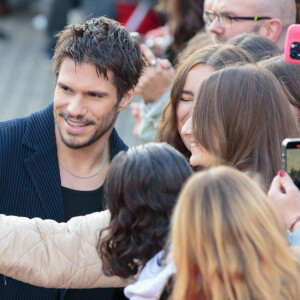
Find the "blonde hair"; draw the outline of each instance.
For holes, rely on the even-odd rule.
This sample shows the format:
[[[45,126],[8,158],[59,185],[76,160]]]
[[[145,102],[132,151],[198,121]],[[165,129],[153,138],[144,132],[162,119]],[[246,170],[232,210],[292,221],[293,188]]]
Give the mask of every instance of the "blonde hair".
[[[172,254],[177,271],[172,300],[190,300],[201,299],[226,300],[230,299],[243,300],[257,299],[261,300],[282,299],[286,300],[299,298],[300,286],[299,260],[288,243],[284,228],[263,191],[246,175],[230,167],[220,166],[193,175],[188,181],[181,193],[172,218],[171,240],[172,244]]]

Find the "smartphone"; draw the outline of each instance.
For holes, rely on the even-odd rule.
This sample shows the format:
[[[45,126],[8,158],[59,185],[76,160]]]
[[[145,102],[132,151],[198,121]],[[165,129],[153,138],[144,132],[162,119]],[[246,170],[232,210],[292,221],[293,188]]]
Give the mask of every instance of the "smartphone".
[[[282,141],[282,167],[290,176],[293,180],[296,186],[300,189],[300,138],[287,138]]]
[[[293,24],[288,28],[285,41],[284,53],[284,57],[287,62],[289,63],[300,64],[300,24]]]

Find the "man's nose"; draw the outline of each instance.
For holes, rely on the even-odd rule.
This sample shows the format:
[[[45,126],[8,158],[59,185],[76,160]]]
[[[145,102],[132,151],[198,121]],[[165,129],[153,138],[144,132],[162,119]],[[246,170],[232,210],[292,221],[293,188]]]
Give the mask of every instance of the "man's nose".
[[[214,33],[219,35],[224,33],[225,31],[224,27],[221,26],[219,22],[217,17],[216,17],[211,24],[207,26],[208,33]]]
[[[68,111],[72,116],[76,117],[85,115],[87,111],[85,101],[83,96],[79,94],[77,94],[71,99],[67,109],[68,109]]]

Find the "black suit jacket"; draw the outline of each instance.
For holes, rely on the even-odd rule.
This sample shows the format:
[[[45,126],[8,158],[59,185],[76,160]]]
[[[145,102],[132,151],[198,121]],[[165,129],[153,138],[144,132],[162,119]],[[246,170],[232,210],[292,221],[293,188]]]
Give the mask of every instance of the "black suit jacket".
[[[53,219],[59,222],[64,222],[63,203],[54,129],[53,106],[51,103],[48,107],[25,118],[12,120],[0,123],[0,213],[10,215],[25,216],[30,218],[35,217],[39,217],[43,219]],[[60,294],[59,290],[40,288],[11,279],[0,275],[0,300],[12,300],[16,299],[25,300],[52,300],[63,299],[64,291]],[[109,289],[93,289],[91,290],[71,290],[72,297],[67,296],[68,299],[111,299]],[[127,148],[114,129],[110,137],[111,151],[111,157],[122,150],[126,150]]]

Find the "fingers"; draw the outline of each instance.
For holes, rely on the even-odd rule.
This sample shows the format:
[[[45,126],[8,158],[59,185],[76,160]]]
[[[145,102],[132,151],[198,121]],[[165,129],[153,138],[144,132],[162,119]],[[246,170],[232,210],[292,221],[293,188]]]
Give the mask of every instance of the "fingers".
[[[144,44],[142,44],[141,47],[141,51],[145,59],[149,66],[150,64],[151,66],[151,61],[156,61],[156,57],[149,47]]]
[[[280,173],[280,175],[278,179],[280,185],[282,186],[286,193],[297,190],[298,192],[298,189],[291,178],[287,173],[282,170],[278,173]]]
[[[173,68],[172,64],[170,62],[168,59],[157,59],[157,62],[160,67],[165,70],[168,70]]]
[[[297,191],[298,193],[298,189],[291,178],[285,171],[281,170],[282,171],[279,171],[277,176],[275,176],[271,184],[268,194],[268,196],[270,196],[278,194],[282,194],[286,193],[287,194],[291,192]]]
[[[155,67],[160,66],[162,69],[167,70],[172,69],[173,67],[169,60],[165,59],[156,58],[156,57],[150,48],[144,44],[142,44],[141,47],[141,51],[146,61],[150,67]]]
[[[282,186],[280,182],[280,175],[279,177],[278,175],[274,177],[271,184],[270,188],[268,192],[268,197],[271,198],[273,197],[273,195],[283,194],[282,190]]]
[[[145,70],[138,83],[135,90],[137,95],[138,95],[143,99],[145,103],[152,103],[160,99],[169,88],[175,73],[175,71],[170,62],[166,59],[156,58],[150,48],[145,45],[141,45],[141,50],[147,62],[149,67]]]
[[[289,175],[285,172],[281,170],[278,175],[274,177],[273,181],[272,181],[270,189],[268,193],[268,197],[274,208],[275,208],[284,224],[288,228],[293,220],[300,215],[300,193],[298,189],[293,182]]]
[[[149,67],[157,67],[157,61],[156,57],[149,47],[145,45],[141,45],[141,47],[142,53]]]
[[[150,30],[145,34],[145,38],[148,39],[154,39],[158,37],[164,36],[168,34],[169,34],[169,30],[168,26],[164,26],[151,30]]]

